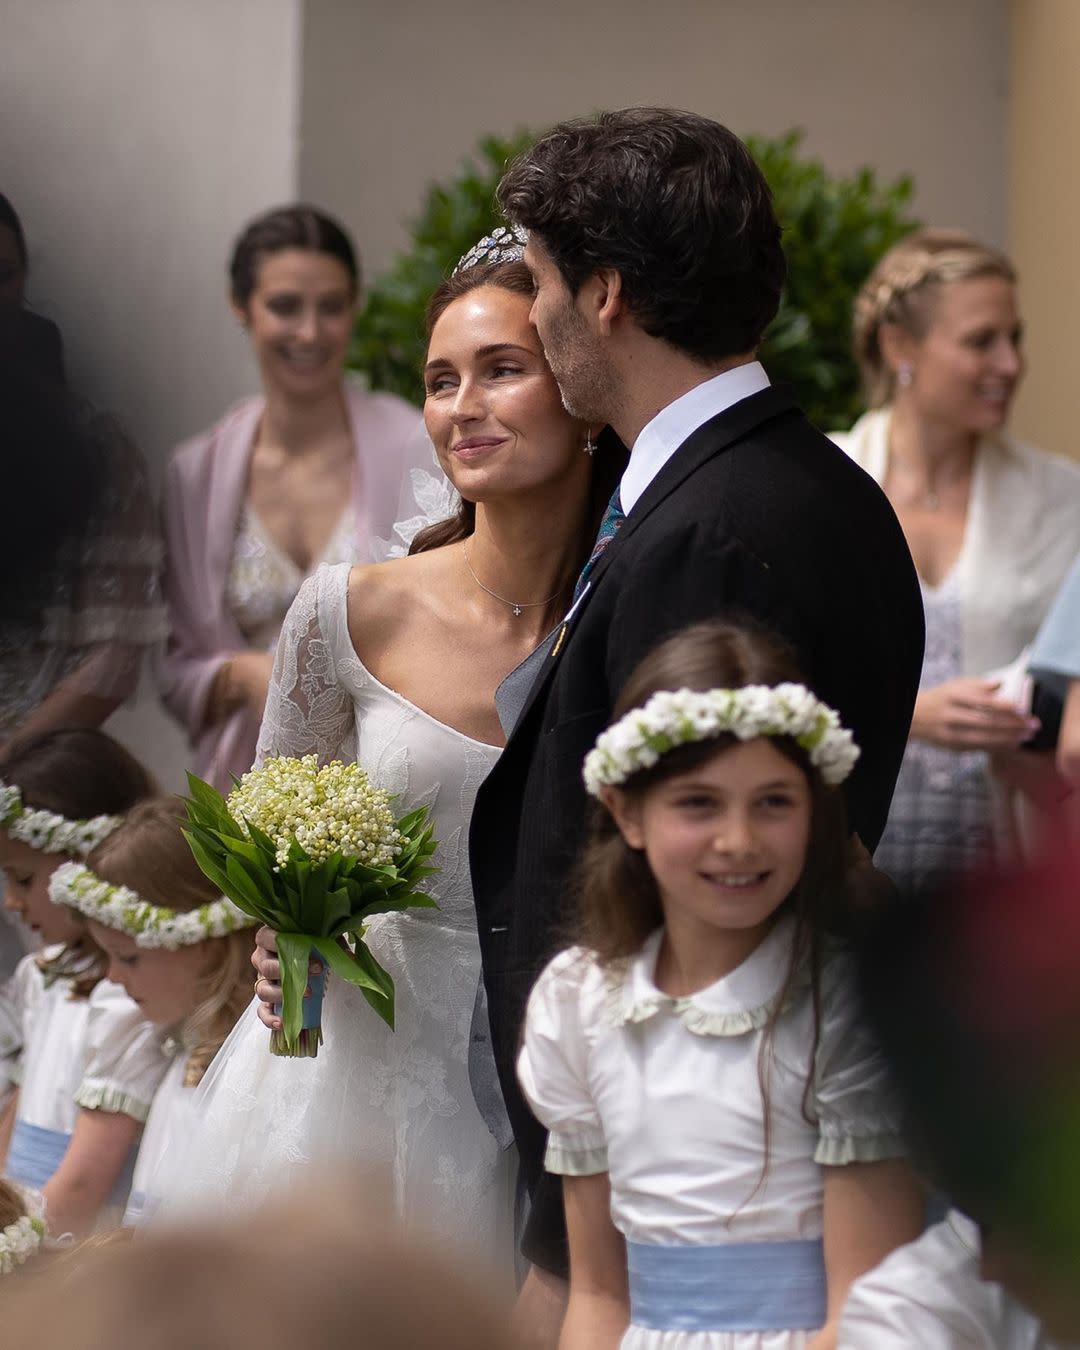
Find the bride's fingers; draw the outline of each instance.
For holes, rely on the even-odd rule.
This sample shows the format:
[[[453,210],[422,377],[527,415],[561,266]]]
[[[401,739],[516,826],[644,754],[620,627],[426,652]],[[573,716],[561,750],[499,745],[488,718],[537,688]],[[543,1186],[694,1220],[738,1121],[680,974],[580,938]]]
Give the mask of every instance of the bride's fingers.
[[[280,1030],[282,1025],[281,1019],[273,1014],[271,1005],[259,1002],[257,1009],[257,1015],[260,1021],[270,1030]]]

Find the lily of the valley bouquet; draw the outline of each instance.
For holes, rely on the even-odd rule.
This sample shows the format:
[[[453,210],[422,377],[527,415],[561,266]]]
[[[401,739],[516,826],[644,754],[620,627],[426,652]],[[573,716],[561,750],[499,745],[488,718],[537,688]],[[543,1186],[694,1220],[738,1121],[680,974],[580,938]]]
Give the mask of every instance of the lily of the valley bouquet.
[[[357,987],[389,1027],[394,1025],[394,983],[364,942],[365,924],[374,915],[411,908],[436,908],[435,902],[416,887],[435,870],[426,864],[436,846],[424,806],[395,820],[390,793],[372,786],[360,766],[336,761],[321,767],[313,754],[301,758],[275,757],[240,778],[227,798],[190,773],[187,838],[199,866],[242,911],[276,931],[283,993],[281,1030],[271,1034],[271,1050],[278,1055],[314,1057],[322,1040],[321,1007],[325,974],[309,976],[309,959],[316,954],[323,966]]]

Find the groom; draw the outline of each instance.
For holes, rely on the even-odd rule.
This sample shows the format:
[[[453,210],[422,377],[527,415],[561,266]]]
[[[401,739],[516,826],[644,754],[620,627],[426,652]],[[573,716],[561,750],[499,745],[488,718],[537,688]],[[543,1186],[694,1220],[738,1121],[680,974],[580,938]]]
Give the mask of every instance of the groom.
[[[507,219],[530,230],[525,257],[538,288],[531,315],[569,411],[588,422],[610,425],[632,452],[577,602],[542,667],[504,753],[480,791],[471,828],[471,860],[494,1042],[504,1091],[533,1204],[522,1250],[533,1263],[532,1290],[545,1271],[565,1274],[566,1256],[559,1181],[543,1172],[544,1136],[518,1091],[513,1064],[528,991],[565,932],[567,884],[587,819],[581,765],[632,668],[660,639],[690,623],[718,616],[748,616],[788,639],[819,696],[837,709],[863,751],[846,793],[852,828],[873,851],[884,825],[917,691],[923,648],[922,603],[910,555],[892,509],[876,484],[808,423],[788,390],[772,387],[754,352],[778,305],[786,270],[769,187],[743,144],[719,123],[686,112],[638,108],[559,125],[509,168],[498,192]]]

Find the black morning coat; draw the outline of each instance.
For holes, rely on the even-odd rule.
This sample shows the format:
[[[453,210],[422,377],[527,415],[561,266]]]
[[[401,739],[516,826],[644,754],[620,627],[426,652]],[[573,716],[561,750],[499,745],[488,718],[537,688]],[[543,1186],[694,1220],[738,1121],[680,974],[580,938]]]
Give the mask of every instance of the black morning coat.
[[[567,880],[584,835],[589,802],[582,781],[583,758],[607,723],[620,687],[654,644],[686,625],[709,618],[749,616],[779,633],[793,646],[814,692],[837,710],[863,752],[845,787],[850,825],[872,852],[882,834],[911,719],[923,657],[924,619],[916,572],[898,521],[881,489],[835,445],[810,425],[788,391],[773,386],[738,402],[692,433],[651,483],[593,569],[591,587],[544,663],[504,752],[479,792],[470,832],[471,867],[496,1060],[532,1203],[523,1245],[524,1254],[543,1268],[565,1274],[567,1262],[560,1179],[543,1171],[544,1131],[531,1114],[516,1083],[515,1061],[528,991],[550,957],[567,942]]]

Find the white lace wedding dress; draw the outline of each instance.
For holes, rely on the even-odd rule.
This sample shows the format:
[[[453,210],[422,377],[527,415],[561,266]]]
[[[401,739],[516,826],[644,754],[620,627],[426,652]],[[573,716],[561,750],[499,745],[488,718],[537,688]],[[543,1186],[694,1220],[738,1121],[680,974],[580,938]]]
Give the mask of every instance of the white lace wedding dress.
[[[259,746],[259,761],[274,754],[360,761],[374,783],[398,795],[398,812],[427,803],[439,846],[434,860],[440,870],[426,884],[440,908],[378,916],[368,930],[369,945],[396,982],[396,1030],[390,1031],[354,988],[330,976],[323,1013],[324,1043],[315,1060],[274,1058],[252,1003],[215,1058],[200,1089],[191,1145],[166,1163],[158,1190],[162,1218],[259,1202],[295,1178],[298,1165],[376,1172],[389,1182],[404,1220],[439,1230],[512,1268],[513,1149],[501,1147],[481,1116],[470,1085],[469,1049],[480,977],[480,955],[469,873],[468,827],[477,789],[500,752],[432,718],[374,678],[357,658],[345,622],[349,565],[325,566],[304,583],[284,623]]]

